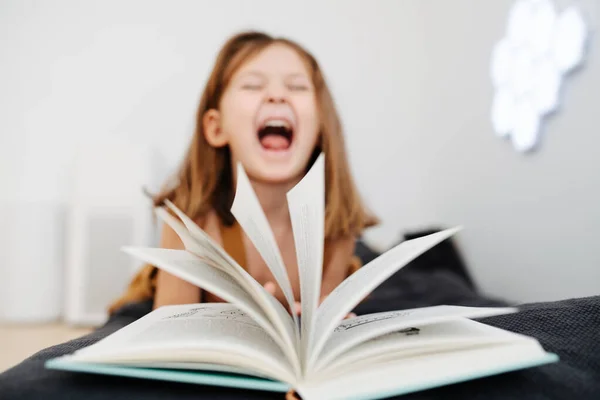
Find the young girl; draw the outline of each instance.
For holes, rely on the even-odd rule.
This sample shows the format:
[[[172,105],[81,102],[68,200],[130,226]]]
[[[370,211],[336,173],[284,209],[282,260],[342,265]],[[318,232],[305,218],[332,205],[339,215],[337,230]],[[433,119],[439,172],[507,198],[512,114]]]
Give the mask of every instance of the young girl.
[[[292,227],[287,206],[286,193],[299,182],[321,152],[325,153],[326,173],[326,206],[324,259],[321,298],[325,296],[361,265],[354,255],[355,240],[364,228],[377,222],[364,208],[352,179],[346,158],[341,124],[328,88],[315,58],[295,42],[257,32],[244,32],[229,39],[219,53],[199,104],[195,131],[190,147],[176,178],[176,183],[155,198],[155,206],[167,199],[171,200],[221,245],[244,268],[281,301],[285,301],[281,290],[275,286],[273,276],[257,251],[238,225],[230,212],[235,189],[234,164],[241,162],[251,182],[271,226],[290,276],[295,299],[299,300],[300,289]],[[125,294],[109,308],[111,313],[126,303],[152,299],[154,307],[173,304],[222,301],[210,293],[204,293],[196,286],[149,265],[143,268],[130,284]],[[182,249],[183,245],[173,230],[165,225],[160,247]]]

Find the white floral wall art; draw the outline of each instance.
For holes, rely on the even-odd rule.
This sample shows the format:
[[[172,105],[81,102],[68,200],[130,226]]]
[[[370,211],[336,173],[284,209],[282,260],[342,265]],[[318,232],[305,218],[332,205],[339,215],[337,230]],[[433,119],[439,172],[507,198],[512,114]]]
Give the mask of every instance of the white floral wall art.
[[[519,0],[514,3],[509,12],[505,36],[495,44],[492,52],[490,70],[494,93],[491,110],[491,120],[494,131],[498,136],[510,138],[514,148],[521,153],[535,149],[539,143],[544,118],[556,111],[559,107],[562,88],[568,75],[583,63],[588,37],[586,23],[579,9],[572,5],[558,13],[551,0]]]

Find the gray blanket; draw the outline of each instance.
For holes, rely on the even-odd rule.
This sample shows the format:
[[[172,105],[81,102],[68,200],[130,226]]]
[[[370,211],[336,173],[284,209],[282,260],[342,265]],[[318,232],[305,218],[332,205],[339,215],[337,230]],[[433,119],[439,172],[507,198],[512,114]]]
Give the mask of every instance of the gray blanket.
[[[560,301],[522,305],[520,313],[481,319],[488,324],[537,338],[546,350],[560,355],[560,363],[494,376],[411,394],[401,397],[410,400],[467,398],[476,400],[515,399],[559,399],[600,400],[600,296]],[[48,359],[67,354],[91,344],[134,321],[151,310],[150,303],[130,304],[118,311],[103,327],[84,337],[43,350],[0,375],[0,400],[19,399],[40,399],[45,400],[64,399],[81,400],[186,399],[284,399],[281,394],[165,382],[46,370],[43,364]],[[451,242],[448,241],[406,267],[375,290],[355,311],[359,314],[443,304],[475,306],[504,306],[510,302],[483,295],[477,291]],[[363,246],[358,246],[358,253],[365,263],[378,255]]]
[[[539,340],[546,350],[557,353],[561,359],[559,363],[461,383],[404,396],[403,399],[440,399],[457,398],[482,399],[600,399],[600,296],[553,302],[523,305],[520,313],[494,317],[480,320],[488,324],[535,337]],[[177,399],[283,399],[283,395],[254,391],[245,391],[215,387],[173,383],[46,370],[42,364],[48,359],[73,352],[77,349],[87,346],[135,320],[150,310],[149,304],[135,304],[124,308],[104,326],[91,334],[41,351],[13,368],[0,375],[0,399],[74,399],[90,400],[99,399],[119,400],[172,398]],[[382,301],[382,297],[374,296],[363,304],[362,308],[394,308],[391,299],[386,299],[387,307],[371,303]]]

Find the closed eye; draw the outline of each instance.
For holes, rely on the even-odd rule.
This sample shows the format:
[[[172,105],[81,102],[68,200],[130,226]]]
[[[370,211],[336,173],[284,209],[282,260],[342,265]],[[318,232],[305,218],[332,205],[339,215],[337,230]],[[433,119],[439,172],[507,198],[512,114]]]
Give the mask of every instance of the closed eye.
[[[262,87],[262,85],[256,84],[244,84],[243,86],[242,84],[242,89],[247,90],[260,90]]]
[[[292,85],[288,85],[288,88],[293,91],[305,91],[309,90],[309,86],[304,84],[296,84]]]

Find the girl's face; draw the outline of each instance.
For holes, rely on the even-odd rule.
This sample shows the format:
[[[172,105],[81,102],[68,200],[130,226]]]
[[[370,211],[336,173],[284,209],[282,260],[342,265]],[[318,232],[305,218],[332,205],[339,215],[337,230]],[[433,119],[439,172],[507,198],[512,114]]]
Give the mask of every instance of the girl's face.
[[[294,50],[284,44],[273,44],[248,61],[236,71],[224,93],[218,110],[209,110],[204,117],[205,129],[208,142],[215,147],[229,145],[234,163],[241,162],[249,177],[255,180],[272,183],[282,183],[295,181],[302,177],[318,139],[319,119],[314,86],[308,70],[301,56]]]

